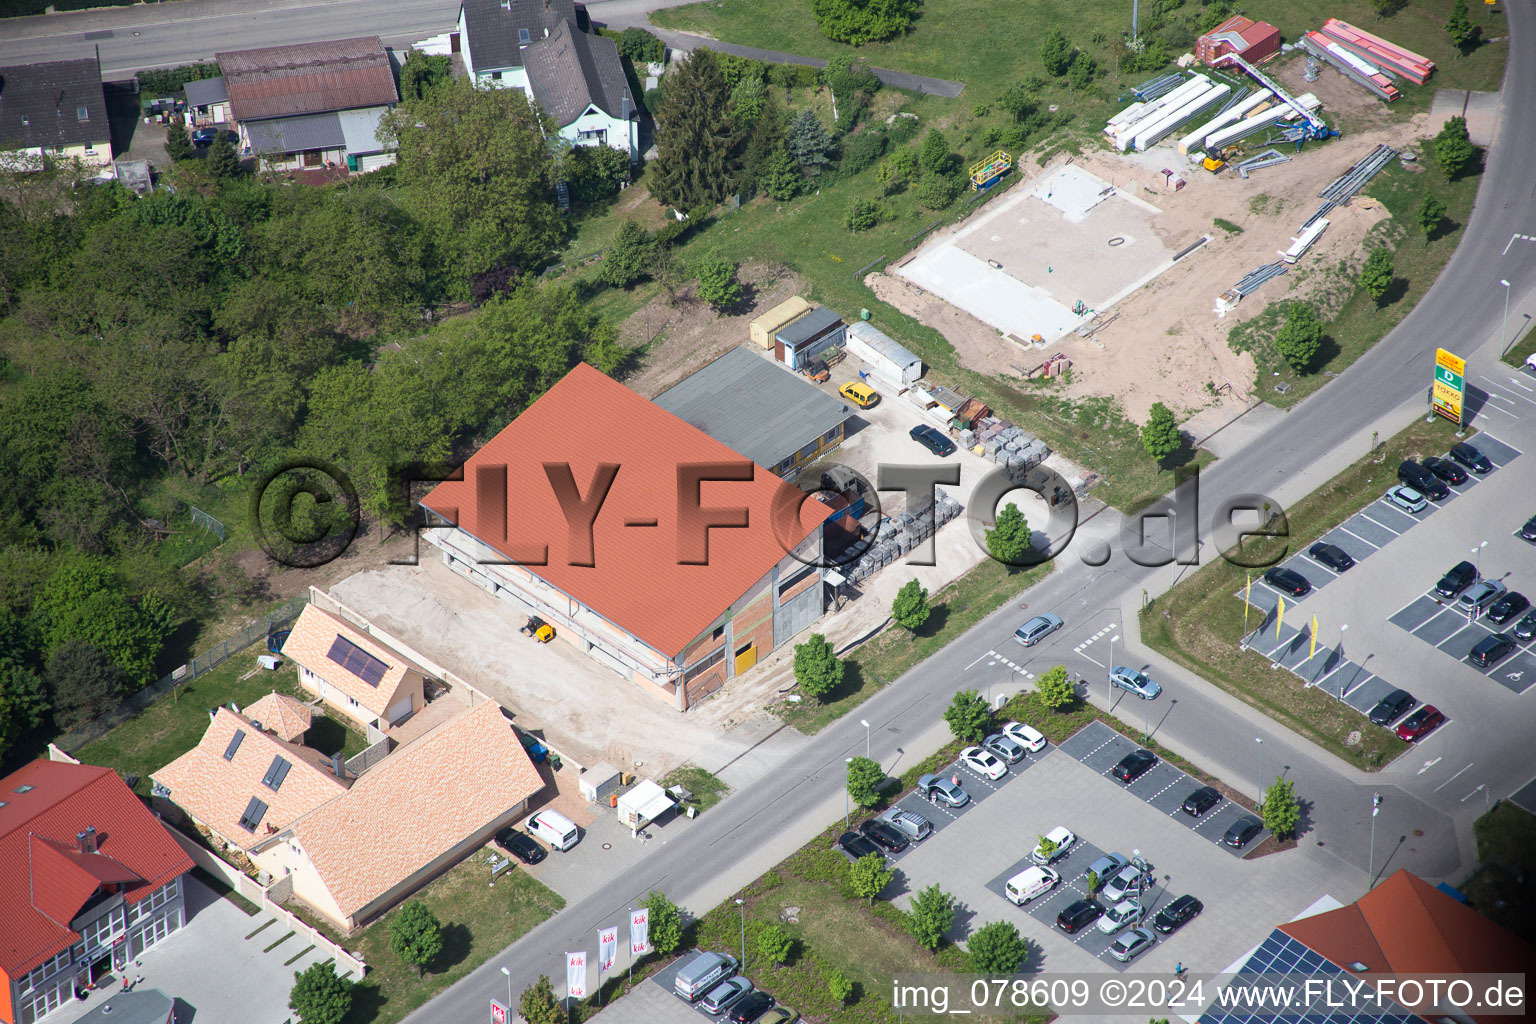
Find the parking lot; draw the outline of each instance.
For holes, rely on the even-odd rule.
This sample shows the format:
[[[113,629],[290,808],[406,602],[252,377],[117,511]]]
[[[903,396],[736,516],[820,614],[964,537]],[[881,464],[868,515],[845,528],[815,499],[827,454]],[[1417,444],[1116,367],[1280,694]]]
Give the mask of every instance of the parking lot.
[[[697,1004],[689,1004],[673,994],[673,983],[678,970],[695,954],[692,950],[680,956],[629,994],[595,1016],[595,1020],[608,1024],[699,1024],[706,1022],[717,1024],[725,1018],[708,1014]],[[718,951],[740,957],[740,950],[724,949]]]

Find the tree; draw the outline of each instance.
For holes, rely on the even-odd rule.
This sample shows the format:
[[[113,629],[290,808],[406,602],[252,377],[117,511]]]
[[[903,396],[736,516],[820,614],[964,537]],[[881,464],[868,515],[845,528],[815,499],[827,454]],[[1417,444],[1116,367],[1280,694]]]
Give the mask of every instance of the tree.
[[[325,960],[314,964],[303,972],[295,972],[296,981],[290,993],[288,1006],[296,1012],[305,1024],[339,1024],[351,1008],[354,982],[336,974],[333,961]]]
[[[560,163],[560,170],[569,187],[572,201],[584,205],[594,204],[616,194],[630,173],[630,160],[626,151],[609,146],[573,146],[564,155]]]
[[[848,214],[845,219],[845,226],[852,232],[870,229],[877,225],[883,217],[884,208],[879,200],[856,198],[852,201]]]
[[[1460,51],[1466,53],[1475,37],[1476,31],[1470,21],[1466,0],[1455,0],[1452,12],[1445,27],[1453,45]]]
[[[649,171],[651,193],[660,201],[682,211],[705,210],[720,203],[735,188],[736,152],[741,127],[730,114],[730,92],[715,55],[703,47],[690,54],[689,58],[669,71],[660,110],[655,111],[657,157]]]
[[[931,173],[924,176],[915,188],[914,193],[920,205],[931,210],[941,210],[951,205],[960,192],[960,183],[955,176],[948,174]]]
[[[48,661],[45,673],[57,725],[65,729],[73,729],[101,715],[116,705],[124,695],[123,675],[120,669],[98,648],[86,642],[70,640],[59,646]]]
[[[867,42],[884,40],[905,32],[909,29],[920,5],[917,0],[812,0],[812,10],[821,31],[829,39],[857,46]]]
[[[819,173],[819,167],[829,162],[828,150],[831,146],[831,137],[812,109],[806,108],[798,112],[790,121],[788,132],[788,145],[790,153],[799,165],[814,174]]]
[[[50,705],[46,686],[43,679],[34,670],[7,657],[0,656],[0,759],[4,756],[20,738],[46,720]]]
[[[931,609],[928,603],[928,591],[914,578],[903,585],[894,599],[892,607],[892,616],[899,625],[911,631],[915,631],[927,621],[931,613]]]
[[[653,891],[639,902],[649,913],[648,933],[651,946],[658,955],[667,956],[676,951],[682,940],[682,923],[680,909],[661,891]]]
[[[217,182],[223,182],[239,175],[241,171],[240,161],[232,143],[226,134],[220,132],[211,143],[206,160],[206,164],[209,175]]]
[[[788,960],[793,950],[795,939],[779,924],[770,924],[758,933],[755,943],[758,954],[773,964],[783,964]]]
[[[807,695],[819,699],[837,687],[843,679],[844,666],[822,634],[813,634],[805,642],[795,646],[794,661],[794,674],[801,691]]]
[[[953,896],[942,891],[936,883],[917,893],[914,898],[906,922],[907,930],[922,948],[932,951],[937,949],[954,922],[955,914]]]
[[[619,229],[610,248],[599,265],[598,276],[605,284],[626,289],[649,275],[654,259],[656,246],[649,232],[634,220],[625,220]]]
[[[441,87],[451,79],[452,62],[451,57],[445,54],[429,54],[413,49],[408,51],[400,72],[400,94],[403,101],[431,99]]]
[[[1438,196],[1426,192],[1417,210],[1417,219],[1427,241],[1432,239],[1437,233],[1447,211],[1446,205]]]
[[[1437,161],[1448,179],[1456,179],[1476,159],[1477,151],[1469,139],[1465,117],[1455,116],[1448,119],[1436,137],[1434,147]]]
[[[1372,0],[1372,5],[1378,19],[1388,18],[1401,11],[1406,5],[1407,0]]]
[[[1395,270],[1391,252],[1384,247],[1378,246],[1371,251],[1360,273],[1359,282],[1368,295],[1380,305],[1391,289],[1394,281]]]
[[[866,757],[856,756],[850,760],[847,766],[847,785],[848,793],[853,803],[862,808],[871,807],[879,803],[881,784],[885,779],[885,772],[877,762]]]
[[[389,930],[390,948],[403,961],[416,967],[419,977],[423,976],[424,970],[442,951],[443,943],[441,924],[426,904],[417,899],[404,905],[391,921]]]
[[[659,38],[644,30],[636,27],[629,27],[621,32],[616,44],[620,54],[635,63],[643,63],[660,62],[664,55],[665,46]]]
[[[1059,28],[1051,28],[1041,40],[1039,51],[1041,61],[1047,73],[1058,77],[1066,74],[1073,60],[1074,49]]]
[[[195,150],[191,142],[189,134],[185,125],[179,121],[173,121],[167,128],[165,144],[167,155],[172,161],[184,160],[193,156]]]
[[[1183,444],[1174,413],[1162,402],[1154,402],[1150,409],[1147,422],[1141,429],[1140,438],[1143,446],[1150,457],[1159,461],[1174,453]]]
[[[956,738],[978,744],[988,734],[991,720],[991,714],[986,699],[975,690],[963,690],[956,693],[943,716]]]
[[[736,276],[738,264],[713,253],[701,258],[696,267],[699,283],[696,291],[697,297],[706,302],[719,313],[736,306],[742,299],[742,288]]]
[[[1277,839],[1285,839],[1294,835],[1300,816],[1299,804],[1295,795],[1292,780],[1282,778],[1276,780],[1267,790],[1261,811],[1261,815],[1265,828],[1272,832]]]
[[[952,166],[952,157],[947,140],[943,133],[936,128],[930,128],[924,137],[919,150],[919,163],[923,171],[928,174],[939,175],[946,174]]]
[[[860,858],[852,864],[849,874],[849,885],[854,897],[866,899],[872,906],[875,899],[893,879],[894,873],[880,854],[871,853]]]
[[[986,532],[986,544],[990,556],[1001,563],[1011,566],[1026,565],[1025,556],[1030,550],[1032,533],[1025,518],[1014,503],[1009,502],[998,516],[995,527]]]
[[[900,148],[879,165],[876,171],[876,180],[882,187],[882,193],[888,195],[898,191],[918,175],[918,154],[910,148]]]
[[[1101,879],[1096,871],[1090,869],[1084,872],[1084,882],[1088,890],[1090,896],[1095,895],[1105,880]]]
[[[967,948],[972,970],[979,973],[995,975],[1015,974],[1028,955],[1028,945],[1020,935],[1015,925],[1006,921],[994,921],[980,927],[967,939]]]
[[[853,983],[840,969],[834,968],[826,975],[827,986],[830,995],[838,1001],[840,1007],[846,1007],[847,1001],[853,991]]]
[[[1091,84],[1097,69],[1096,60],[1085,53],[1078,51],[1073,58],[1067,75],[1069,84],[1074,90],[1081,91],[1088,88]]]
[[[1275,343],[1280,353],[1295,371],[1304,372],[1310,365],[1321,347],[1324,336],[1323,324],[1312,306],[1298,302],[1291,302],[1286,309],[1286,321],[1276,336]]]
[[[518,1011],[526,1024],[566,1024],[567,1014],[561,1007],[557,999],[549,977],[541,974],[537,982],[525,989],[519,998]]]
[[[1041,675],[1036,681],[1036,691],[1041,702],[1048,708],[1054,711],[1059,711],[1071,706],[1076,700],[1076,692],[1064,666],[1057,665]]]
[[[768,95],[766,84],[761,77],[749,75],[742,78],[731,91],[730,98],[730,107],[732,116],[744,125],[749,125],[760,116],[766,104]]]
[[[781,146],[773,152],[767,163],[762,184],[765,192],[776,201],[786,201],[794,198],[799,192],[803,181],[803,177],[796,162],[786,146]]]

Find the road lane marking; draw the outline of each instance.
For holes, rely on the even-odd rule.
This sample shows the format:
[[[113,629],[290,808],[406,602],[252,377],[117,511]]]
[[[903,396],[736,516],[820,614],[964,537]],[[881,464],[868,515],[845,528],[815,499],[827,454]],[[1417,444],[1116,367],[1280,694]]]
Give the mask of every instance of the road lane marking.
[[[1474,762],[1469,762],[1465,767],[1456,773],[1435,789],[1435,792],[1439,792],[1462,774],[1473,766]]]

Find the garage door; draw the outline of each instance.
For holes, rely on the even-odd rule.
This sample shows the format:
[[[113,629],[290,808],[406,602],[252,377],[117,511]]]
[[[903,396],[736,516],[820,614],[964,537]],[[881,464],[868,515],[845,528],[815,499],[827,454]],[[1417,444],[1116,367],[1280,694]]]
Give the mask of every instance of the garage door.
[[[750,643],[735,652],[735,675],[740,675],[754,666],[757,660],[758,654],[755,643]]]

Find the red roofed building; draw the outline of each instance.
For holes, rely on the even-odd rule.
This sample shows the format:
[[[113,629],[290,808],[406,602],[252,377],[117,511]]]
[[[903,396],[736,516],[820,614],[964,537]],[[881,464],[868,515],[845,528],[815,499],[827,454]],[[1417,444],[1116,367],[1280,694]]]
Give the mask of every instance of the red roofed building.
[[[110,768],[38,760],[0,781],[0,980],[0,1024],[30,1024],[72,999],[76,985],[83,987],[128,963],[184,924],[182,877],[194,864],[164,826]]]
[[[1240,15],[1234,15],[1197,40],[1196,55],[1201,62],[1211,66],[1218,58],[1234,52],[1248,62],[1256,64],[1279,52],[1281,41],[1279,29],[1265,22],[1256,22]]]
[[[421,501],[435,527],[424,532],[451,568],[506,601],[514,625],[531,613],[549,621],[559,637],[683,710],[818,620],[826,606],[821,571],[822,525],[831,511],[779,477],[586,364],[580,364],[465,463],[462,480],[441,483]]]

